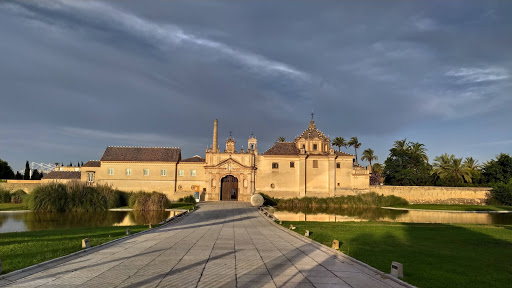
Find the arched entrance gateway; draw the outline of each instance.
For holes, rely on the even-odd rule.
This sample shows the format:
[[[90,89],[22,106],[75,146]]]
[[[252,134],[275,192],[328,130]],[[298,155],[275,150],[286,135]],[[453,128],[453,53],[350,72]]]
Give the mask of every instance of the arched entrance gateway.
[[[223,201],[238,201],[238,179],[235,177],[231,175],[227,175],[221,179],[221,187],[220,200]]]

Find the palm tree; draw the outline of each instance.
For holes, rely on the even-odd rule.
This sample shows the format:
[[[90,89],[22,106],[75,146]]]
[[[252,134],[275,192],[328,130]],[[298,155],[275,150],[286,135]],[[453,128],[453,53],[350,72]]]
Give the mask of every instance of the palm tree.
[[[471,174],[469,170],[463,165],[462,164],[462,158],[454,158],[450,166],[449,172],[451,176],[458,180],[464,180],[469,183],[472,183]]]
[[[278,136],[277,142],[285,142],[285,137],[281,136],[279,138]]]
[[[408,150],[409,148],[409,146],[405,137],[403,140],[398,140],[394,142],[393,148],[394,148],[398,150]]]
[[[346,148],[348,144],[347,144],[346,140],[342,137],[335,137],[332,143],[333,146],[337,146],[339,149],[339,151],[341,151],[341,147],[345,147]]]
[[[446,172],[449,168],[450,163],[452,162],[455,157],[454,155],[449,155],[446,153],[441,155],[434,158],[434,164],[433,162],[434,171],[441,175],[442,174],[446,174]]]
[[[347,144],[350,146],[354,146],[355,150],[356,162],[356,164],[358,164],[357,149],[363,144],[359,143],[359,142],[357,137],[351,137]]]
[[[471,172],[475,172],[480,170],[481,169],[481,165],[478,162],[478,160],[476,160],[471,157],[466,157],[466,158],[463,163],[464,166]]]
[[[364,160],[369,161],[370,165],[371,168],[372,166],[372,161],[377,160],[378,160],[378,158],[375,154],[374,156],[374,151],[371,149],[369,148],[363,151],[361,159]]]
[[[449,155],[445,153],[445,154],[436,157],[433,164],[435,172],[442,178],[451,178],[455,181],[460,182],[465,180],[466,182],[470,183],[472,182],[470,170],[462,164],[462,158],[457,158],[453,155]]]
[[[426,150],[425,145],[417,142],[414,143],[410,142],[409,145],[411,146],[409,146],[411,150],[414,155],[419,155],[422,159],[428,163],[428,157],[426,154],[427,148]]]

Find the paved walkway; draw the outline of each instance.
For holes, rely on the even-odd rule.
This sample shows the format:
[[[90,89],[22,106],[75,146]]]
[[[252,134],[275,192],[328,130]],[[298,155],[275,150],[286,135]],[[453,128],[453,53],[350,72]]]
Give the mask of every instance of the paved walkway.
[[[179,222],[95,251],[89,254],[69,260],[65,263],[27,276],[12,283],[6,287],[260,287],[402,287],[397,283],[349,259],[340,258],[337,254],[326,249],[321,249],[305,240],[277,227],[262,216],[256,208],[250,207],[249,203],[226,202],[202,203],[200,209],[192,213]]]

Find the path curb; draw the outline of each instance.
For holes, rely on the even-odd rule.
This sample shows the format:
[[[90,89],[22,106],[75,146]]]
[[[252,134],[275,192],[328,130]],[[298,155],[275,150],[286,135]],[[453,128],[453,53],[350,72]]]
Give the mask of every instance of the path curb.
[[[285,232],[294,237],[305,241],[315,246],[319,249],[325,252],[330,253],[334,253],[339,258],[343,260],[347,259],[356,263],[378,274],[399,284],[406,287],[411,288],[418,288],[412,285],[397,278],[381,271],[367,264],[345,254],[340,251],[331,248],[317,242],[309,238],[292,231],[276,223],[275,220],[279,220],[271,214],[271,213],[267,211],[265,207],[261,207],[257,210],[263,215],[266,220],[270,222],[275,226]],[[265,210],[266,214],[262,211]],[[268,214],[272,215],[273,216],[268,216]],[[272,220],[268,218],[274,219]]]
[[[178,222],[185,217],[191,212],[195,211],[195,209],[191,211],[185,211],[166,220],[162,225],[129,235],[106,242],[93,247],[74,252],[73,253],[56,258],[45,261],[34,265],[10,272],[6,274],[0,276],[0,280],[6,280],[10,283],[0,283],[0,286],[4,286],[23,278],[29,275],[20,275],[31,270],[35,270],[33,274],[43,270],[47,268],[54,267],[70,260],[74,258],[78,258],[97,251],[107,247],[129,239],[135,237],[151,232],[153,232],[161,228],[166,227]]]

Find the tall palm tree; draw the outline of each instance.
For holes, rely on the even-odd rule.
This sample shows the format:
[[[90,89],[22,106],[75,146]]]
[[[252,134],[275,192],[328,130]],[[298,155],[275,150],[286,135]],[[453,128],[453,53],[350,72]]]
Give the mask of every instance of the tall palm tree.
[[[356,164],[358,164],[357,149],[363,144],[359,143],[359,142],[357,137],[351,137],[347,144],[350,146],[353,146],[355,148]]]
[[[451,176],[458,180],[459,182],[464,180],[469,183],[472,183],[472,180],[470,171],[463,165],[462,164],[462,158],[454,158],[450,166],[449,172]]]
[[[434,171],[441,175],[446,173],[447,170],[449,170],[449,166],[455,157],[454,155],[449,155],[446,153],[441,155],[434,158],[434,164],[433,162]]]
[[[285,137],[281,136],[279,138],[278,136],[277,142],[285,142]]]
[[[426,150],[425,145],[417,142],[413,143],[412,142],[408,144],[410,144],[410,148],[413,154],[418,155],[425,161],[428,163],[429,160],[427,155],[426,154],[427,148]]]
[[[372,166],[372,161],[377,160],[378,160],[378,158],[375,154],[374,156],[374,151],[370,148],[367,149],[363,151],[361,159],[364,160],[369,161],[370,165],[371,168]]]
[[[460,183],[465,180],[466,182],[470,183],[472,182],[470,170],[462,164],[462,158],[457,158],[453,155],[449,155],[447,153],[436,157],[433,164],[434,168],[434,171],[438,173],[441,178],[451,178]]]
[[[346,140],[342,137],[335,137],[332,143],[333,146],[337,146],[339,149],[340,152],[342,147],[346,148],[348,144],[347,144]]]

